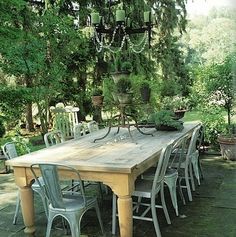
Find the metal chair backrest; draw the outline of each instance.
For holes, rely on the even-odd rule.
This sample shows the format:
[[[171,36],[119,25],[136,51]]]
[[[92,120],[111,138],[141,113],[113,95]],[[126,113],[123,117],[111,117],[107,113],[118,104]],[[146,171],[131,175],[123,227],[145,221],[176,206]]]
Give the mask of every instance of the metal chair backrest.
[[[77,139],[86,134],[85,128],[83,124],[81,123],[79,123],[75,125],[74,128],[74,138]]]
[[[36,181],[52,206],[53,208],[64,209],[65,205],[63,199],[63,195],[62,190],[60,185],[60,181],[59,170],[69,170],[69,172],[74,173],[76,177],[77,182],[81,183],[80,184],[80,194],[82,195],[84,202],[84,207],[86,204],[86,200],[84,190],[80,176],[77,170],[69,166],[58,164],[32,164],[31,166],[31,170],[33,174]],[[43,188],[42,186],[38,179],[38,176],[35,171],[35,168],[39,168],[39,169],[45,185]],[[69,193],[71,194],[74,192],[70,191]],[[75,195],[79,193],[75,192]]]
[[[91,133],[99,130],[99,127],[97,122],[95,121],[91,121],[87,123],[88,129],[90,134]]]
[[[203,125],[201,125],[199,131],[198,137],[197,139],[197,143],[196,145],[198,150],[201,151],[201,149],[204,153],[204,145],[203,147],[204,141],[204,136],[205,130]]]
[[[49,132],[44,135],[44,140],[46,147],[51,147],[49,146],[55,145],[61,143],[65,141],[65,139],[61,131],[59,130],[55,130],[50,132]]]
[[[8,159],[12,159],[19,156],[17,150],[16,146],[18,145],[22,147],[23,147],[24,151],[24,152],[29,153],[30,153],[30,151],[28,147],[23,143],[19,142],[9,142],[5,143],[2,147],[2,150],[4,154],[4,156]]]
[[[159,190],[158,189],[158,185],[159,187],[162,180],[163,180],[167,169],[168,164],[172,149],[173,149],[173,144],[171,143],[169,143],[166,147],[162,149],[160,157],[158,161],[157,167],[156,169],[154,178],[152,188],[152,196],[154,197]]]
[[[198,126],[194,129],[192,136],[191,137],[191,138],[187,153],[187,156],[189,156],[194,153],[197,149],[197,141],[199,136],[199,132],[201,128],[201,125],[200,125]]]

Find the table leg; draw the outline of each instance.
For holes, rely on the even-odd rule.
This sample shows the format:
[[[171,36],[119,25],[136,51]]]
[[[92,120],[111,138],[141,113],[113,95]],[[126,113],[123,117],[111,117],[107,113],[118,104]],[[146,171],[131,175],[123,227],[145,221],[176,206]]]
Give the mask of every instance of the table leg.
[[[33,192],[31,188],[32,187],[20,187],[21,204],[22,211],[25,227],[24,232],[27,234],[32,234],[35,232],[34,219],[34,209],[33,196]]]
[[[132,214],[133,216],[132,205],[132,198],[129,196],[125,196],[127,197],[118,197],[117,204],[118,202],[118,212],[120,231],[120,237],[132,237],[133,235],[133,219]]]

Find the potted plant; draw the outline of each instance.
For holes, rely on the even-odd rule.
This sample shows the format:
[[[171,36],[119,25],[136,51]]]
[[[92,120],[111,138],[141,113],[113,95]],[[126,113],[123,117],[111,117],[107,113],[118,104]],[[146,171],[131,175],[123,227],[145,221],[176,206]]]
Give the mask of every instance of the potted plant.
[[[150,100],[151,90],[150,85],[148,81],[143,81],[140,86],[140,92],[141,98],[144,103],[148,103]]]
[[[185,97],[178,95],[174,95],[176,96],[167,96],[163,98],[162,103],[162,109],[169,110],[173,111],[176,119],[180,119],[184,117],[184,115],[188,108],[189,104],[189,99]]]
[[[104,96],[103,95],[103,91],[99,88],[95,88],[92,93],[92,100],[93,106],[96,106],[101,107],[103,103]]]
[[[234,99],[236,91],[235,84],[236,86],[236,53],[228,56],[222,64],[214,65],[212,67],[213,72],[214,72],[212,76],[213,80],[209,80],[208,87],[214,92],[211,94],[216,96],[211,101],[224,107],[227,112],[227,116],[226,133],[218,135],[218,141],[220,145],[221,153],[224,159],[232,160],[236,161],[236,136],[235,125],[232,125],[232,115],[235,114],[233,110],[235,104]]]
[[[132,86],[131,82],[128,78],[124,77],[122,77],[116,84],[116,89],[118,100],[120,104],[130,104],[132,101],[132,94],[133,96],[132,90]]]
[[[219,141],[222,157],[225,159],[236,161],[236,126],[235,124],[231,126],[228,129],[228,133],[224,134],[220,134],[218,138],[218,143]]]
[[[174,119],[174,112],[173,112],[169,110],[161,110],[159,111],[154,113],[150,115],[148,119],[148,123],[154,123],[156,127],[157,130],[166,130],[168,131],[179,130],[183,129],[183,122]]]
[[[110,65],[111,65],[111,74],[113,79],[116,84],[120,78],[124,77],[128,77],[133,70],[133,68],[132,64],[123,53],[122,55],[121,52],[119,52],[114,55],[113,60]]]

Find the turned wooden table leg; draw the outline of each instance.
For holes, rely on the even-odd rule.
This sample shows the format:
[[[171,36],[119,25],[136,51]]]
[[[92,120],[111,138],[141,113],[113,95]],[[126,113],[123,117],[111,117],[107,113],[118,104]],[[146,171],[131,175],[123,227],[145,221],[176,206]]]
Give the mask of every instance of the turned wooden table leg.
[[[34,221],[34,209],[33,196],[33,192],[31,188],[32,187],[19,187],[21,199],[21,205],[22,211],[25,227],[24,232],[27,234],[34,234],[35,230]]]
[[[118,197],[117,204],[118,202],[118,213],[119,219],[120,233],[120,237],[132,237],[133,235],[133,220],[132,213],[133,215],[132,206],[132,198],[129,196],[125,196],[127,197]]]

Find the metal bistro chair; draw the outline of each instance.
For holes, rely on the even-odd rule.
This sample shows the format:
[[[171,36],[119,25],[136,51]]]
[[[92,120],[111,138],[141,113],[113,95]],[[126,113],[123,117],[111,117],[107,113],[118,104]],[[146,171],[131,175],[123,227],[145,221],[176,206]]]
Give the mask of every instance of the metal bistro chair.
[[[59,130],[55,130],[50,132],[49,132],[44,135],[44,141],[47,148],[54,145],[64,142],[65,142],[65,139],[61,131]]]
[[[95,121],[91,121],[87,123],[87,126],[90,134],[91,133],[99,130],[99,127],[97,122]]]
[[[177,168],[172,168],[169,164],[166,171],[166,172],[164,176],[164,184],[167,186],[170,193],[171,200],[177,216],[179,215],[178,205],[177,198],[177,188],[178,172]],[[149,169],[141,175],[141,178],[147,180],[153,180],[155,176],[156,167],[152,167]],[[179,142],[173,145],[173,149],[175,149],[176,146],[179,146]],[[183,196],[182,189],[180,189],[180,195],[183,200]]]
[[[82,138],[80,137],[86,135],[86,133],[85,128],[83,123],[77,123],[79,124],[75,124],[74,127],[74,138],[77,139]]]
[[[164,193],[164,177],[168,164],[169,159],[173,146],[170,142],[164,149],[163,147],[156,169],[154,179],[150,180],[138,179],[135,184],[135,190],[132,195],[138,197],[138,201],[133,203],[134,205],[132,210],[136,213],[133,216],[134,219],[138,219],[148,221],[152,221],[154,224],[156,235],[157,237],[161,237],[161,234],[159,226],[156,212],[156,208],[162,208],[163,210],[168,224],[171,224],[170,218],[166,207]],[[116,230],[116,196],[117,195],[113,194],[113,198],[112,221],[112,234],[115,234]],[[161,198],[161,205],[156,205],[156,197],[160,192]],[[147,208],[138,216],[138,211],[140,206],[144,206]],[[140,202],[142,198],[150,199],[150,203],[146,203]],[[151,209],[151,217],[146,216]]]
[[[47,198],[49,204],[48,209],[49,211],[47,228],[46,237],[50,236],[53,220],[58,216],[63,217],[69,224],[71,231],[72,237],[80,237],[80,226],[81,220],[85,212],[93,208],[95,209],[98,218],[102,233],[104,232],[103,227],[102,221],[98,204],[96,197],[89,197],[85,196],[84,188],[83,187],[79,172],[75,169],[71,167],[59,164],[31,164],[31,170],[36,180]],[[71,191],[69,192],[64,192],[61,190],[60,181],[59,170],[65,170],[76,176],[76,180],[80,183],[80,193]],[[39,169],[45,184],[45,187],[41,186],[38,176],[35,171],[35,169]]]
[[[50,132],[49,132],[44,135],[44,140],[46,147],[47,148],[61,143],[65,142],[65,139],[63,133],[59,130],[54,130]],[[68,190],[66,191],[73,190],[80,188],[79,185],[79,183],[74,180],[72,180],[69,186],[65,180],[63,190]]]
[[[197,126],[194,130],[190,138],[187,135],[182,138],[182,147],[177,151],[177,155],[174,156],[178,158],[177,159],[173,158],[175,159],[171,162],[171,167],[174,167],[178,169],[179,177],[179,186],[181,190],[183,189],[187,189],[187,192],[189,201],[192,201],[192,197],[191,188],[192,186],[192,190],[195,191],[194,176],[195,175],[198,181],[199,185],[200,185],[199,163],[198,158],[199,160],[199,153],[197,149],[196,148],[196,143],[198,138],[199,132],[201,126]],[[183,202],[185,205],[185,200],[183,197]],[[191,185],[190,187],[190,183],[191,181]],[[184,185],[183,183],[184,180]]]
[[[18,157],[18,155],[16,147],[17,145],[22,147],[25,152],[26,150],[26,153],[30,153],[30,151],[28,147],[23,143],[19,142],[8,142],[2,146],[2,149],[4,154],[7,158],[8,159],[12,159],[16,157]],[[43,204],[46,216],[47,216],[48,212],[47,211],[47,205],[45,197],[37,183],[33,183],[32,186],[32,190],[37,193],[41,197]],[[14,226],[17,222],[17,220],[20,208],[20,195],[19,191],[18,191],[16,203],[16,207],[14,216],[13,221]],[[41,178],[38,179],[42,186],[44,185],[44,184]]]

